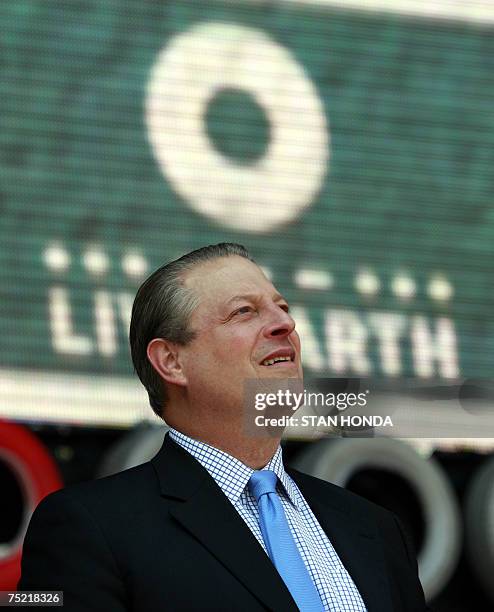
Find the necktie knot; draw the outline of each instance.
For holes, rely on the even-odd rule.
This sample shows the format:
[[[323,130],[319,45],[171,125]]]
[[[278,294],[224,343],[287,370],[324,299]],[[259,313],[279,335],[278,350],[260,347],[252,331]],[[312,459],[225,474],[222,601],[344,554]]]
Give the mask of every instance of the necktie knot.
[[[274,471],[270,470],[261,470],[253,473],[249,481],[248,485],[251,492],[258,503],[261,496],[268,493],[272,493],[276,492],[276,486],[278,478]]]

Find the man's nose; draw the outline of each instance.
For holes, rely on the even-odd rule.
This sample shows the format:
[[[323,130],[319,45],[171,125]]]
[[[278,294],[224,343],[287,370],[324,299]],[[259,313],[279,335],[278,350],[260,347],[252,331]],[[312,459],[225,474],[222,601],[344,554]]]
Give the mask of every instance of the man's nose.
[[[295,322],[288,312],[277,306],[276,305],[271,313],[270,311],[270,318],[264,329],[264,335],[267,337],[282,336],[288,336],[295,330]]]

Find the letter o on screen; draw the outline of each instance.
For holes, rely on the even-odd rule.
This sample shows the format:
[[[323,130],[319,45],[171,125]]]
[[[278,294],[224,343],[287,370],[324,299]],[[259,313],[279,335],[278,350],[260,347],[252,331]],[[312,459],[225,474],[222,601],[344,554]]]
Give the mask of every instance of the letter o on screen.
[[[329,151],[329,132],[322,102],[312,81],[291,52],[260,30],[234,24],[207,21],[173,37],[158,55],[150,74],[146,92],[145,117],[149,141],[160,168],[174,189],[192,209],[224,226],[256,233],[267,232],[298,217],[313,201],[321,187],[327,170]],[[236,163],[215,149],[206,132],[205,117],[208,104],[216,93],[225,88],[241,89],[251,95],[265,112],[270,125],[270,141],[262,157],[249,165]]]

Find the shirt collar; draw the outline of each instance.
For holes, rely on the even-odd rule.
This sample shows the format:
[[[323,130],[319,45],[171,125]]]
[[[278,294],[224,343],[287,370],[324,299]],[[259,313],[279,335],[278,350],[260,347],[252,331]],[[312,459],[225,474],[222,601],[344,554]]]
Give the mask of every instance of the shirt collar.
[[[170,427],[169,434],[170,438],[186,450],[206,469],[233,504],[238,502],[254,470],[229,454],[201,441],[196,440]],[[262,469],[268,469],[275,472],[293,506],[299,508],[298,492],[295,485],[284,469],[281,445],[277,449],[270,462]]]

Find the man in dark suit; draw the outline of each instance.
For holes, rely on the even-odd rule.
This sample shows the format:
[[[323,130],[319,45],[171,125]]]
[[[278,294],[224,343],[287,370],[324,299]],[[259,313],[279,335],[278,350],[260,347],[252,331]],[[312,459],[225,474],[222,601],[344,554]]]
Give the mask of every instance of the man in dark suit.
[[[199,249],[157,270],[138,290],[132,314],[130,340],[134,366],[149,395],[151,406],[171,427],[160,452],[151,462],[108,478],[73,486],[46,497],[34,512],[25,541],[19,590],[64,590],[65,609],[71,612],[183,610],[331,610],[345,612],[418,612],[426,609],[415,559],[399,523],[391,513],[343,489],[284,467],[279,437],[271,430],[247,431],[244,410],[244,381],[300,380],[302,376],[299,339],[286,302],[240,245],[223,244]]]

